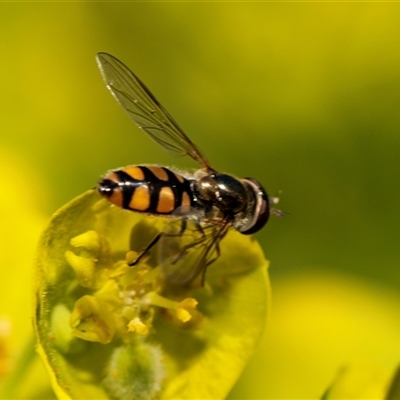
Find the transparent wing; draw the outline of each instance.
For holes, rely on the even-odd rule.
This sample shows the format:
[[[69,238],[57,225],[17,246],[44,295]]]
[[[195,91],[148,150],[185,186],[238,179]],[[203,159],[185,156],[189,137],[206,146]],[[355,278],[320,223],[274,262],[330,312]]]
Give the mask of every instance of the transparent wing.
[[[115,57],[106,53],[98,53],[96,58],[99,69],[107,87],[117,101],[128,114],[130,118],[154,140],[169,152],[175,156],[181,156],[188,155],[208,170],[213,171],[206,159],[165,109],[157,100],[149,90],[131,70]]]
[[[207,267],[219,257],[219,244],[225,235],[229,228],[229,223],[220,219],[209,220],[200,224],[195,220],[173,219],[168,225],[168,230],[163,235],[160,240],[159,253],[160,264],[163,272],[168,282],[174,285],[188,285],[198,278],[203,285],[204,275]]]

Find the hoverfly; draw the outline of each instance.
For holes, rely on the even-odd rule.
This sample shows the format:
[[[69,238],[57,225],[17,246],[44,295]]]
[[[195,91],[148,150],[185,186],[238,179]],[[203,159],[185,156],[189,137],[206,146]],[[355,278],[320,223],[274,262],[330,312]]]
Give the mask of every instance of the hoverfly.
[[[144,131],[156,142],[174,156],[190,156],[202,167],[193,174],[184,174],[165,167],[137,165],[109,171],[98,184],[97,189],[99,193],[113,204],[127,210],[155,215],[171,217],[172,224],[178,224],[178,228],[172,232],[160,232],[138,255],[130,265],[136,265],[147,252],[159,241],[175,238],[173,254],[163,255],[165,259],[161,260],[167,279],[174,284],[187,285],[199,278],[203,284],[207,267],[218,258],[220,253],[219,244],[231,227],[246,235],[259,231],[267,223],[270,213],[270,203],[277,202],[270,198],[259,182],[251,178],[239,179],[231,175],[217,172],[209,163],[199,149],[186,135],[175,121],[149,90],[131,70],[115,57],[106,53],[97,53],[97,63],[107,88],[137,126]],[[180,243],[177,238],[186,238]]]

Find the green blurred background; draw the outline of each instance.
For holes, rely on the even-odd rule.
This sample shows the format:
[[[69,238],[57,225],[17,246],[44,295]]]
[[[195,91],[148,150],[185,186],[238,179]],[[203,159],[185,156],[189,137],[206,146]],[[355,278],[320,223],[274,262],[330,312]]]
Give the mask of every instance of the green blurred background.
[[[174,159],[140,132],[130,121],[105,89],[93,57],[102,50],[119,57],[141,78],[205,154],[215,168],[241,176],[251,176],[263,183],[272,196],[282,190],[280,208],[289,214],[283,218],[272,217],[268,226],[256,235],[271,263],[271,276],[274,295],[271,319],[258,351],[229,397],[234,398],[313,398],[321,394],[342,364],[360,362],[388,372],[400,361],[399,195],[400,191],[400,4],[390,3],[83,3],[0,3],[0,58],[1,89],[0,150],[12,167],[35,182],[25,191],[24,181],[10,180],[7,173],[2,179],[2,197],[24,189],[22,204],[34,203],[40,215],[48,216],[63,204],[94,185],[106,170],[130,164],[151,163],[188,168],[197,167],[190,159]]]

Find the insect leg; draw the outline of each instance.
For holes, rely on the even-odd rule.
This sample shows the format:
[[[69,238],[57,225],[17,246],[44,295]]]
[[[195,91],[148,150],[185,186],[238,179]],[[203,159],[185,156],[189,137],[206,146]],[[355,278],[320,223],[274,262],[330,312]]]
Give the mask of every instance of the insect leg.
[[[187,244],[188,245],[183,246],[180,252],[173,261],[172,263],[174,264],[178,262],[184,255],[186,251],[197,245],[203,243],[206,238],[204,234],[203,234],[204,236]]]
[[[224,227],[223,226],[215,239],[215,250],[216,254],[215,257],[208,261],[207,262],[202,270],[201,275],[201,285],[204,286],[205,281],[206,271],[209,265],[210,265],[214,262],[219,258],[221,253],[220,248],[220,242],[225,236],[228,230],[229,225],[227,222]]]
[[[160,239],[163,234],[163,231],[156,236],[155,237],[145,248],[140,251],[136,259],[128,264],[130,266],[134,266],[138,264],[143,257]]]
[[[153,246],[156,245],[162,236],[168,236],[172,237],[177,236],[177,237],[182,236],[185,231],[187,227],[187,220],[186,218],[182,218],[182,223],[179,232],[175,233],[171,233],[161,232],[155,236],[155,237],[145,248],[141,250],[135,260],[131,262],[127,265],[132,266],[133,266],[137,265],[146,253],[148,253]]]

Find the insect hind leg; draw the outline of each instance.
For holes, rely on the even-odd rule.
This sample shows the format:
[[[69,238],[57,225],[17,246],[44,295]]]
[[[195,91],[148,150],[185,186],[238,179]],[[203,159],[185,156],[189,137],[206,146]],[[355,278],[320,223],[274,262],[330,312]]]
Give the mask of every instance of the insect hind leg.
[[[187,218],[182,218],[181,221],[181,226],[179,231],[175,233],[161,232],[155,236],[153,240],[144,248],[139,252],[135,260],[127,264],[131,267],[135,266],[139,263],[144,256],[156,245],[163,236],[174,237],[179,237],[183,235],[186,230],[187,226]]]

